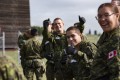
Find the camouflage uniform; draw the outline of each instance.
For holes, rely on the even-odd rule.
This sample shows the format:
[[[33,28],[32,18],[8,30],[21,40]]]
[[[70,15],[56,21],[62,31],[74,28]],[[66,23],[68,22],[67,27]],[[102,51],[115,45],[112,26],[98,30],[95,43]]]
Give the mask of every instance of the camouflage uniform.
[[[26,80],[21,69],[19,67],[18,69],[18,65],[17,67],[16,64],[11,60],[12,59],[6,56],[1,56],[0,59],[0,80]]]
[[[120,27],[118,30],[118,28],[108,33],[103,33],[100,38],[97,44],[98,49],[94,59],[93,64],[91,68],[91,75],[89,80],[120,80],[120,52],[119,54],[120,50]]]
[[[26,40],[30,39],[25,35],[27,34],[21,33],[18,38],[18,45],[20,49],[22,46],[26,41]]]
[[[71,56],[71,58],[68,65],[68,74],[72,74],[68,76],[71,76],[71,79],[72,80],[72,78],[75,78],[75,80],[84,80],[88,79],[88,78],[90,75],[90,69],[93,59],[94,56],[97,48],[96,47],[94,44],[86,41],[82,41],[80,44],[80,48],[78,52],[77,53],[70,56],[69,59]]]
[[[21,51],[22,46],[25,44],[26,40],[28,40],[29,39],[25,33],[21,33],[18,38],[18,46],[20,50],[19,52],[20,52],[20,55],[21,57],[20,57],[20,60],[21,60],[21,66],[22,66],[22,68],[25,68],[25,65],[24,62],[25,62],[25,58],[24,58],[24,55],[22,55],[23,53],[21,53],[22,51]],[[24,69],[23,70],[24,70]],[[23,72],[24,72],[24,71]]]
[[[46,70],[46,74],[47,80],[55,80],[56,77],[56,80],[67,80],[65,79],[64,78],[64,73],[66,64],[65,66],[63,61],[63,64],[61,63],[62,57],[66,55],[65,50],[65,49],[67,46],[67,40],[65,34],[59,34],[61,35],[57,34],[53,34],[55,33],[51,34],[51,35],[48,39],[44,44],[43,51],[45,55],[46,59],[47,57]]]
[[[42,77],[45,70],[44,67],[44,63],[42,59],[43,58],[41,52],[41,47],[40,49],[41,44],[40,40],[38,36],[35,36],[33,37],[26,41],[26,42],[23,46],[21,50],[23,54],[22,55],[24,56],[25,60],[24,64],[25,62],[25,68],[24,72],[25,70],[25,75],[28,80],[33,80],[33,77],[34,73],[35,73],[37,80],[42,80]]]

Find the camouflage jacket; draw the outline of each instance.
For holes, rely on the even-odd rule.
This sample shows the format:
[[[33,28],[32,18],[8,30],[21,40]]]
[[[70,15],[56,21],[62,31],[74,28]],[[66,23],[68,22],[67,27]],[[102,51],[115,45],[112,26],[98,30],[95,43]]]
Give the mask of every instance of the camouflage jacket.
[[[88,79],[88,78],[90,75],[90,70],[93,60],[94,57],[96,52],[97,48],[95,44],[87,41],[82,41],[79,46],[80,46],[79,51],[82,52],[83,56],[82,60],[83,58],[83,61],[80,61],[79,64],[81,68],[80,67],[79,75],[80,73],[79,78],[78,80],[84,80]],[[82,54],[78,53],[80,57],[80,55]]]
[[[27,40],[26,42],[21,49],[22,52],[20,53],[24,55],[23,57],[26,59],[41,59],[42,57],[41,50],[40,45],[41,47],[41,43],[40,40],[38,36],[34,36],[36,37],[33,37]]]
[[[77,68],[77,74],[75,74],[79,76],[75,76],[75,79],[78,80],[84,80],[88,79],[88,78],[90,75],[90,68],[92,64],[93,59],[96,52],[96,48],[97,49],[95,44],[92,43],[87,41],[88,40],[85,40],[81,42],[79,46],[80,46],[79,51],[76,53],[71,55],[70,58],[68,55],[68,60],[72,65],[72,62],[74,67],[75,66],[77,66],[78,70]],[[76,65],[74,63],[78,63]]]
[[[26,41],[27,39],[28,41],[28,39],[25,34],[21,33],[18,38],[18,47],[21,48],[22,46]]]
[[[100,38],[97,44],[98,50],[97,48],[97,52],[94,58],[93,64],[91,68],[91,75],[90,80],[120,80],[120,29],[116,29],[111,32],[109,33],[103,33]]]
[[[88,58],[89,59],[93,59],[96,53],[97,48],[95,44],[87,41],[86,39],[86,41],[82,41],[79,46],[80,46],[79,51],[80,51],[86,54]]]
[[[52,60],[56,62],[56,61],[60,60],[63,55],[66,54],[65,51],[65,50],[67,46],[67,39],[65,35],[66,34],[59,34],[61,35],[57,34],[53,34],[49,37],[50,38],[44,41],[47,41],[43,44],[44,46],[43,45],[42,50],[46,58],[50,55],[51,57],[52,58],[47,60]]]
[[[12,59],[6,56],[1,56],[0,59],[0,80],[26,80],[21,69],[11,60]]]
[[[74,76],[75,80],[84,80],[89,77],[90,73],[91,62],[92,62],[92,59],[90,59],[87,57],[86,54],[80,51],[78,51],[78,54],[74,54],[74,55],[72,55],[71,63],[70,64],[72,64],[70,66],[72,65],[72,66],[78,66],[75,69],[73,69],[75,71],[75,69],[77,69],[77,71],[75,72],[76,74],[74,74],[75,76]],[[74,64],[75,63],[75,64]],[[69,65],[68,65],[69,66]],[[74,68],[74,67],[73,68]]]

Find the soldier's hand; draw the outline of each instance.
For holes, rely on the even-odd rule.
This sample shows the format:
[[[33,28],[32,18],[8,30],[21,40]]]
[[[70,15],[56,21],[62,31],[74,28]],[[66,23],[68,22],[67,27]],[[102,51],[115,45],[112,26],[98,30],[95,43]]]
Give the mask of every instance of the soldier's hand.
[[[46,28],[51,24],[51,22],[49,18],[43,21],[43,27]]]
[[[50,53],[46,53],[45,56],[46,59],[48,60],[52,60],[53,58],[53,57]]]
[[[79,15],[79,21],[80,25],[83,25],[86,21],[84,17],[80,17]]]
[[[72,46],[68,46],[67,50],[67,54],[73,55],[77,53],[77,50]]]

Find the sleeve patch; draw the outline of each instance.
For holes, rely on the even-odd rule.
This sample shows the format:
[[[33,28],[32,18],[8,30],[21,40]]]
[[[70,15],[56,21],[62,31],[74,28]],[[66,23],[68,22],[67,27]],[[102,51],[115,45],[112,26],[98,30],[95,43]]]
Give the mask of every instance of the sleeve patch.
[[[114,50],[108,53],[108,59],[110,59],[114,57],[115,56],[117,56],[117,50]]]

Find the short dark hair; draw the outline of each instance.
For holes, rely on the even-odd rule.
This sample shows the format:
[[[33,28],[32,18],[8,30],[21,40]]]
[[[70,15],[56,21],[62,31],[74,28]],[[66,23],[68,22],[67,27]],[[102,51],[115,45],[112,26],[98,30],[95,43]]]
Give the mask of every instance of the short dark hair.
[[[78,27],[74,26],[70,26],[66,31],[67,32],[73,30],[79,35],[81,36],[82,40],[84,40],[83,34],[81,33]]]
[[[31,30],[31,35],[34,36],[38,35],[38,30],[34,28],[32,29]]]
[[[70,26],[66,31],[66,32],[71,30],[75,30],[78,34],[81,34],[80,30],[75,26]]]
[[[53,22],[57,20],[59,20],[64,21],[60,18],[58,17],[54,19]]]

